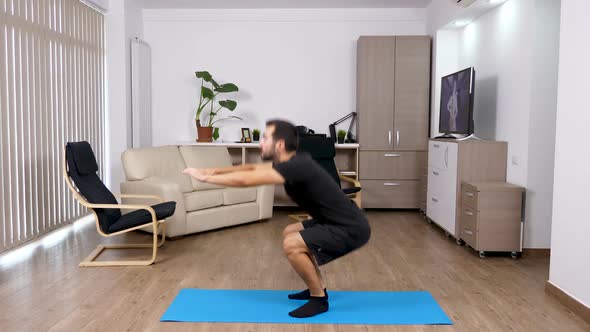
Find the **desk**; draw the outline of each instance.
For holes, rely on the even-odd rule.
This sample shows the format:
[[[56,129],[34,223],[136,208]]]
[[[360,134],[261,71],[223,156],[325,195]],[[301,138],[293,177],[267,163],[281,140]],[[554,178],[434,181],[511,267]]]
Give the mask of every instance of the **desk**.
[[[232,164],[236,165],[250,163],[257,163],[261,162],[260,153],[260,143],[243,143],[221,142],[205,143],[188,141],[190,142],[178,142],[177,145],[191,145],[217,147],[226,147],[228,150],[232,159]],[[335,144],[336,150],[336,154],[335,163],[341,174],[353,178],[358,178],[359,152],[359,144],[346,143],[344,144]],[[282,186],[275,186],[275,195],[274,206],[295,206],[294,202],[287,196]]]

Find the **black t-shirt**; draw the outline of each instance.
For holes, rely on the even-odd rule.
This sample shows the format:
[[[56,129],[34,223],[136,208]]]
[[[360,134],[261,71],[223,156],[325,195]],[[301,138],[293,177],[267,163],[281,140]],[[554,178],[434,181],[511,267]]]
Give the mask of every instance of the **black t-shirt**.
[[[287,193],[300,207],[304,209],[320,224],[327,224],[348,227],[364,226],[367,222],[363,212],[344,194],[342,190],[326,170],[313,160],[309,154],[304,152],[299,152],[289,160],[281,163],[273,164],[273,168],[281,174],[285,180],[284,186]]]

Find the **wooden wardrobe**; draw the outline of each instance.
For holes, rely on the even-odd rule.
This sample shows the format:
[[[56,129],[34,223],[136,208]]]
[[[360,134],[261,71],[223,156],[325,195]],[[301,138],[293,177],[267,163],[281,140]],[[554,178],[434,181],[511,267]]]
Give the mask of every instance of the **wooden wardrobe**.
[[[425,201],[425,194],[421,180],[427,161],[427,153],[429,129],[430,78],[431,56],[431,40],[429,36],[363,36],[358,39],[357,50],[357,86],[358,138],[360,146],[359,171],[359,178],[362,184],[363,208],[419,208],[421,202]]]

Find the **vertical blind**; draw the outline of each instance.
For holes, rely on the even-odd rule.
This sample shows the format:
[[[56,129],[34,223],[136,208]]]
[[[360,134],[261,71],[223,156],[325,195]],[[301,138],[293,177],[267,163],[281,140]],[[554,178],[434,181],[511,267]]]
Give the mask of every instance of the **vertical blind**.
[[[70,222],[87,213],[73,198],[62,176],[64,146],[67,141],[88,141],[92,146],[99,162],[100,175],[104,174],[104,21],[102,14],[76,0],[0,0],[0,147],[0,161],[0,253]]]

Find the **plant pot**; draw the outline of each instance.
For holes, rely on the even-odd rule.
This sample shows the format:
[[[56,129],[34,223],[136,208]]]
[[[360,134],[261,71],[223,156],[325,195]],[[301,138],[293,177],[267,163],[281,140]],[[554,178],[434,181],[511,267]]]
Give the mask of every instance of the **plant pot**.
[[[207,127],[197,126],[197,133],[198,135],[197,142],[212,142],[213,127]]]
[[[345,141],[345,137],[337,137],[337,143],[339,144],[343,144]]]
[[[253,140],[254,142],[258,142],[260,137],[258,133],[258,135],[254,134],[253,135]]]

